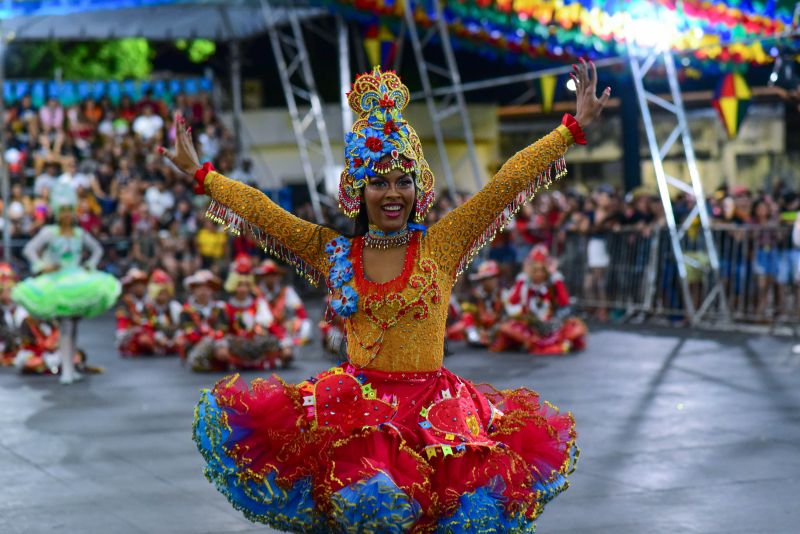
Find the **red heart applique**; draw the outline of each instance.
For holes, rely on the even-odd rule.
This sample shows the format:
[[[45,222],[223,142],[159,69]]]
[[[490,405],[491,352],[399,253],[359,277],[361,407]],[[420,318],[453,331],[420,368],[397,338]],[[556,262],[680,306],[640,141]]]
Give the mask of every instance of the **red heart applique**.
[[[461,387],[456,397],[443,399],[435,403],[428,411],[427,419],[435,430],[449,434],[453,434],[471,442],[476,441],[476,438],[483,437],[483,426],[479,418],[477,409],[466,387]]]
[[[315,385],[315,402],[317,423],[321,427],[332,427],[341,429],[344,433],[366,426],[375,426],[389,421],[394,417],[396,410],[394,406],[382,400],[366,398],[363,393],[361,383],[354,377],[348,374],[334,374],[321,379]]]

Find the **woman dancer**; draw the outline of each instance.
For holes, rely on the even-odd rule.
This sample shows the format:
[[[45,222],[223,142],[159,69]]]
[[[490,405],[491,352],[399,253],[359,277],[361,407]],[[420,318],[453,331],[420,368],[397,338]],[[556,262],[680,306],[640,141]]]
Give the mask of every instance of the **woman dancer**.
[[[69,184],[59,183],[54,187],[51,197],[52,210],[58,224],[46,226],[24,246],[23,254],[29,262],[33,271],[41,274],[17,284],[12,293],[12,298],[33,316],[42,319],[58,319],[60,323],[59,352],[61,359],[60,383],[70,384],[83,377],[75,369],[73,358],[76,349],[77,323],[81,318],[94,317],[103,313],[114,305],[121,291],[120,283],[115,277],[95,270],[103,254],[102,247],[92,236],[75,224],[76,194]],[[84,249],[88,249],[90,256],[86,262],[82,262]]]
[[[402,116],[410,95],[395,73],[376,70],[358,77],[348,99],[358,118],[346,140],[347,165],[341,177],[339,201],[346,214],[356,219],[354,238],[286,214],[260,192],[216,173],[208,163],[201,169],[184,122],[170,158],[183,171],[195,175],[199,189],[212,197],[211,215],[237,230],[248,230],[311,280],[324,278],[333,296],[330,307],[345,320],[349,361],[293,386],[274,376],[247,383],[235,376],[224,379],[203,394],[196,411],[194,437],[207,462],[206,475],[249,519],[296,532],[532,532],[545,503],[565,489],[576,453],[573,417],[540,400],[535,392],[524,388],[501,391],[472,384],[441,367],[450,288],[478,250],[525,200],[564,171],[563,155],[573,142],[583,142],[582,130],[600,114],[610,92],[597,99],[595,69],[583,62],[574,70],[578,89],[577,119],[568,115],[556,130],[510,159],[483,190],[427,230],[419,225],[433,201],[433,176],[423,155],[417,134]]]

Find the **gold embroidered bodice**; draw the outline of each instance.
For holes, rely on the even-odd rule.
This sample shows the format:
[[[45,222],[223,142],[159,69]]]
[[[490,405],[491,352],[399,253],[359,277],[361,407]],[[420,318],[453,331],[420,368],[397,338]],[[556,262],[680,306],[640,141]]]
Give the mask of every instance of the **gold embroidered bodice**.
[[[358,293],[357,310],[346,318],[349,361],[356,366],[385,371],[432,371],[442,366],[446,319],[451,288],[477,252],[541,186],[545,186],[565,172],[563,156],[574,140],[566,127],[560,127],[510,158],[484,188],[463,205],[450,212],[425,232],[415,231],[407,250],[403,271],[398,278],[383,284],[374,283],[365,279],[362,262],[363,238],[346,240],[350,250],[347,257],[353,269],[353,276],[344,284]],[[206,192],[214,201],[209,209],[209,216],[237,231],[248,230],[265,248],[292,265],[312,282],[329,276],[333,263],[325,245],[340,237],[337,232],[300,219],[278,207],[267,196],[255,189],[211,171],[205,178]]]

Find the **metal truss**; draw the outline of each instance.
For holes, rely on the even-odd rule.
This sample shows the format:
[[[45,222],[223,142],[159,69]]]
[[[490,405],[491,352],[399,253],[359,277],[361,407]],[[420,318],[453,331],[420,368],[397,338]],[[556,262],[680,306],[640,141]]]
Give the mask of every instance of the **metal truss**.
[[[454,115],[459,117],[476,186],[479,190],[483,185],[483,179],[478,160],[473,135],[462,88],[462,84],[440,0],[409,0],[404,10],[404,19],[409,32],[412,47],[422,83],[424,95],[432,124],[434,136],[440,156],[449,194],[454,197],[456,189],[452,168],[448,159],[442,125],[444,120]],[[423,3],[425,8],[432,8],[435,12],[435,23],[426,30],[417,25],[414,15],[414,8]],[[436,65],[426,58],[425,48],[440,44],[444,56],[445,66]],[[432,74],[441,78],[452,89],[440,99],[436,99],[431,79]]]
[[[272,22],[277,21],[277,15],[270,4],[269,0],[261,0],[262,13],[267,22],[268,33],[278,68],[280,81],[290,114],[293,129],[301,159],[301,165],[308,189],[313,210],[317,221],[322,222],[322,214],[318,185],[325,180],[326,174],[335,172],[334,160],[321,100],[315,83],[298,13],[293,9],[288,9],[282,14],[288,21],[288,26],[279,26]],[[322,156],[322,166],[315,166],[311,158],[312,151]]]
[[[642,56],[630,54],[629,61],[661,198],[664,208],[673,253],[676,261],[685,310],[692,325],[697,325],[712,308],[726,321],[730,321],[730,313],[719,269],[719,259],[713,237],[702,184],[696,160],[692,139],[678,82],[673,56],[670,51],[652,51]],[[669,174],[665,171],[664,160],[677,141],[681,142],[690,180],[690,184]],[[704,301],[695,306],[687,277],[687,266],[705,272],[710,288]],[[669,85],[671,100],[663,98],[647,90],[648,75],[659,61],[663,65]],[[678,228],[672,204],[670,186],[695,198],[695,206]],[[676,125],[663,143],[659,143],[654,126],[650,105],[658,108],[669,115],[659,114],[659,120],[668,116],[674,118]],[[692,252],[704,252],[708,258],[708,265],[704,265],[687,252],[684,239],[687,232],[698,219],[703,235],[692,248]]]

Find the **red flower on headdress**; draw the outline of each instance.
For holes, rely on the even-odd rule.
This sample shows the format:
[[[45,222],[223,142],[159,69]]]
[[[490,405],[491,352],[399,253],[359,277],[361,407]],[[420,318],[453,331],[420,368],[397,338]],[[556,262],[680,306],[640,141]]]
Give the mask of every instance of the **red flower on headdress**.
[[[362,158],[356,157],[354,158],[353,159],[353,167],[356,168],[360,168],[363,164],[364,163]]]
[[[372,152],[381,152],[383,148],[383,141],[376,137],[368,137],[365,142],[365,146]]]
[[[382,97],[379,101],[379,105],[383,108],[388,108],[393,107],[395,106],[395,102],[394,100],[389,98],[387,93],[384,93]]]
[[[385,123],[383,129],[385,135],[389,135],[393,132],[395,132],[399,131],[399,127],[397,125],[394,121],[390,119],[390,120]]]

